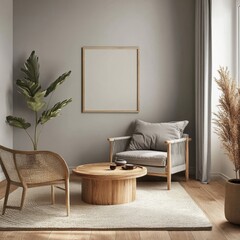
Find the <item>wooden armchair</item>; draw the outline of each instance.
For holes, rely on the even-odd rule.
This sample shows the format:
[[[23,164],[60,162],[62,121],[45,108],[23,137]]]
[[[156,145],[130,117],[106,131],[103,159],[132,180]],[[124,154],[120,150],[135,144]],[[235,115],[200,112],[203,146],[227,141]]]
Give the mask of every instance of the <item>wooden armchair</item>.
[[[109,159],[111,163],[114,159],[125,159],[129,163],[145,166],[148,171],[147,175],[167,177],[167,187],[169,191],[171,188],[171,175],[178,172],[185,171],[185,177],[187,181],[189,178],[189,143],[190,139],[187,134],[183,134],[183,137],[179,139],[171,140],[166,141],[167,147],[167,152],[160,151],[146,150],[134,150],[128,151],[126,150],[128,146],[132,136],[117,137],[113,138],[108,138],[110,145]]]
[[[51,189],[52,205],[55,201],[54,186],[58,184],[64,184],[66,188],[60,188],[65,190],[66,205],[67,215],[69,215],[70,211],[69,181],[69,171],[66,163],[62,157],[57,154],[53,152],[47,151],[22,151],[14,150],[1,146],[0,147],[0,163],[4,173],[7,181],[7,185],[3,207],[2,214],[5,214],[6,208],[22,210],[23,207],[27,189],[32,187],[36,187],[50,185]],[[21,203],[19,207],[11,206],[7,205],[10,188],[10,184],[23,188],[22,194]]]

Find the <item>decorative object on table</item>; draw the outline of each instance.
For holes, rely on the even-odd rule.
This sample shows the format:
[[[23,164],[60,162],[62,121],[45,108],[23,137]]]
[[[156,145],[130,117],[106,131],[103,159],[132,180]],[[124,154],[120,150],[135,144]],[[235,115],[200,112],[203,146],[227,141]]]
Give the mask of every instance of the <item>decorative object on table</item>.
[[[128,163],[127,162],[127,161],[123,159],[116,159],[115,162],[117,166],[123,166]]]
[[[93,46],[91,47],[82,47],[82,54],[82,112],[88,113],[93,112],[122,112],[129,113],[139,112],[139,47],[121,46],[101,47]]]
[[[231,78],[228,68],[221,67],[218,71],[220,78],[215,80],[221,92],[221,95],[219,99],[218,111],[215,115],[214,123],[216,124],[216,132],[221,140],[229,160],[233,162],[236,179],[231,179],[226,183],[225,202],[225,216],[228,221],[236,224],[240,224],[240,203],[239,205],[240,197],[240,116],[240,91],[237,87],[236,81]]]
[[[51,107],[50,106],[52,97],[57,87],[63,83],[71,73],[71,71],[66,72],[60,76],[53,82],[49,86],[46,90],[42,90],[40,82],[40,77],[38,57],[36,56],[35,51],[32,51],[31,55],[26,61],[23,68],[20,69],[24,74],[23,78],[16,81],[19,93],[23,96],[27,104],[27,106],[34,114],[34,132],[32,137],[27,129],[31,127],[31,123],[20,117],[8,116],[6,118],[6,122],[10,125],[25,130],[31,141],[33,146],[33,150],[37,150],[38,144],[39,139],[41,131],[38,130],[39,125],[42,125],[53,118],[59,116],[61,109],[73,100],[71,99],[66,99],[60,102],[58,102]],[[43,99],[49,97],[47,104]]]
[[[2,214],[4,215],[7,208],[13,209],[22,210],[24,203],[27,189],[32,187],[47,186],[51,185],[51,190],[52,204],[56,203],[55,202],[54,185],[63,184],[65,185],[65,197],[67,213],[68,216],[70,212],[69,179],[69,172],[68,167],[64,159],[57,154],[53,152],[47,151],[22,151],[14,150],[1,146],[0,147],[0,163],[4,173],[7,181],[7,186],[3,206]],[[11,185],[23,188],[22,193],[21,203],[19,207],[10,205],[8,205],[8,199]],[[33,214],[37,215],[36,212]]]
[[[111,170],[115,170],[117,166],[116,164],[110,164],[110,168]]]
[[[152,123],[136,120],[135,123],[135,129],[133,135],[129,136],[110,138],[108,140],[110,144],[110,163],[114,158],[119,159],[125,159],[129,163],[146,167],[148,171],[147,175],[151,175],[167,177],[167,188],[171,189],[171,175],[178,172],[185,171],[185,177],[187,181],[189,177],[189,143],[190,139],[187,134],[183,133],[189,121],[184,121],[160,123]]]
[[[137,166],[133,164],[124,164],[126,165],[122,166],[122,169],[127,170],[132,170],[136,168],[137,168]]]

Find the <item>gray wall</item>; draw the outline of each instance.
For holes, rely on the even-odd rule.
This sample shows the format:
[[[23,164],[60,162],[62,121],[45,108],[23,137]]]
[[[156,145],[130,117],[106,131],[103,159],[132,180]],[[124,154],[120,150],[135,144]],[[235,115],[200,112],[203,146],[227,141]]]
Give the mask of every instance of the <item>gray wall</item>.
[[[0,74],[1,78],[0,97],[0,101],[1,105],[0,110],[0,144],[11,148],[13,145],[13,132],[12,128],[5,123],[5,119],[7,115],[12,114],[13,109],[12,106],[12,82],[13,78],[12,74],[13,52],[13,4],[12,0],[0,0]],[[2,171],[0,168],[0,180],[4,179]]]
[[[58,119],[54,119],[45,126],[40,143],[40,149],[49,149],[60,153],[66,160],[71,167],[82,163],[104,161],[108,161],[108,148],[107,137],[114,136],[122,136],[131,132],[131,123],[137,118],[147,121],[155,122],[187,119],[191,122],[187,130],[194,138],[194,1],[190,0],[100,0],[40,0],[14,0],[14,79],[18,78],[20,74],[19,69],[32,50],[35,49],[40,58],[41,76],[45,86],[63,72],[72,69],[71,79],[59,88],[53,99],[57,100],[72,97],[74,102],[66,108]],[[140,46],[140,114],[135,114],[93,114],[81,113],[81,47],[86,46]],[[30,142],[21,130],[14,130],[14,147],[20,149],[31,149]],[[15,92],[14,97],[14,114],[30,116],[29,112],[24,110],[21,96]],[[195,160],[192,156],[192,165]]]

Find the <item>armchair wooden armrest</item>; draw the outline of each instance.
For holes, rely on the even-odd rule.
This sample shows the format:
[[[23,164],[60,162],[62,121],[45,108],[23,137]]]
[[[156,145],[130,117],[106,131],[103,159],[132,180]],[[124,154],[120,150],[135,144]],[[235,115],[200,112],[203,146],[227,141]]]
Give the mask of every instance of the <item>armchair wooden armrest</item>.
[[[119,141],[117,140],[131,139],[131,136],[123,136],[121,137],[114,137],[108,138],[108,141],[110,142]]]
[[[191,138],[187,138],[189,137],[185,138],[181,138],[179,139],[169,140],[165,141],[165,143],[170,144],[178,143],[187,141],[191,141]]]

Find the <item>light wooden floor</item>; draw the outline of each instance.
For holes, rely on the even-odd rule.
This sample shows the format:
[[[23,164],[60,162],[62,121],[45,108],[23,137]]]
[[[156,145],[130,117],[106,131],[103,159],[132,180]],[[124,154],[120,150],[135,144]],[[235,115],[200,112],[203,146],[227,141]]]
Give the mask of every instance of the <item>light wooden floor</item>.
[[[94,240],[98,239],[103,240],[135,240],[142,239],[153,240],[157,239],[166,240],[234,240],[240,240],[240,226],[233,225],[227,222],[224,217],[224,210],[223,206],[224,202],[224,181],[220,179],[215,179],[209,184],[202,184],[194,180],[190,180],[187,182],[182,181],[181,184],[206,214],[209,218],[213,225],[212,231],[60,231],[34,231],[30,232],[22,231],[14,232],[0,231],[0,239],[3,240],[7,239],[22,240],[40,240],[44,239],[59,240],[63,239],[74,240]],[[0,183],[0,198],[4,197],[5,187],[5,183]]]

